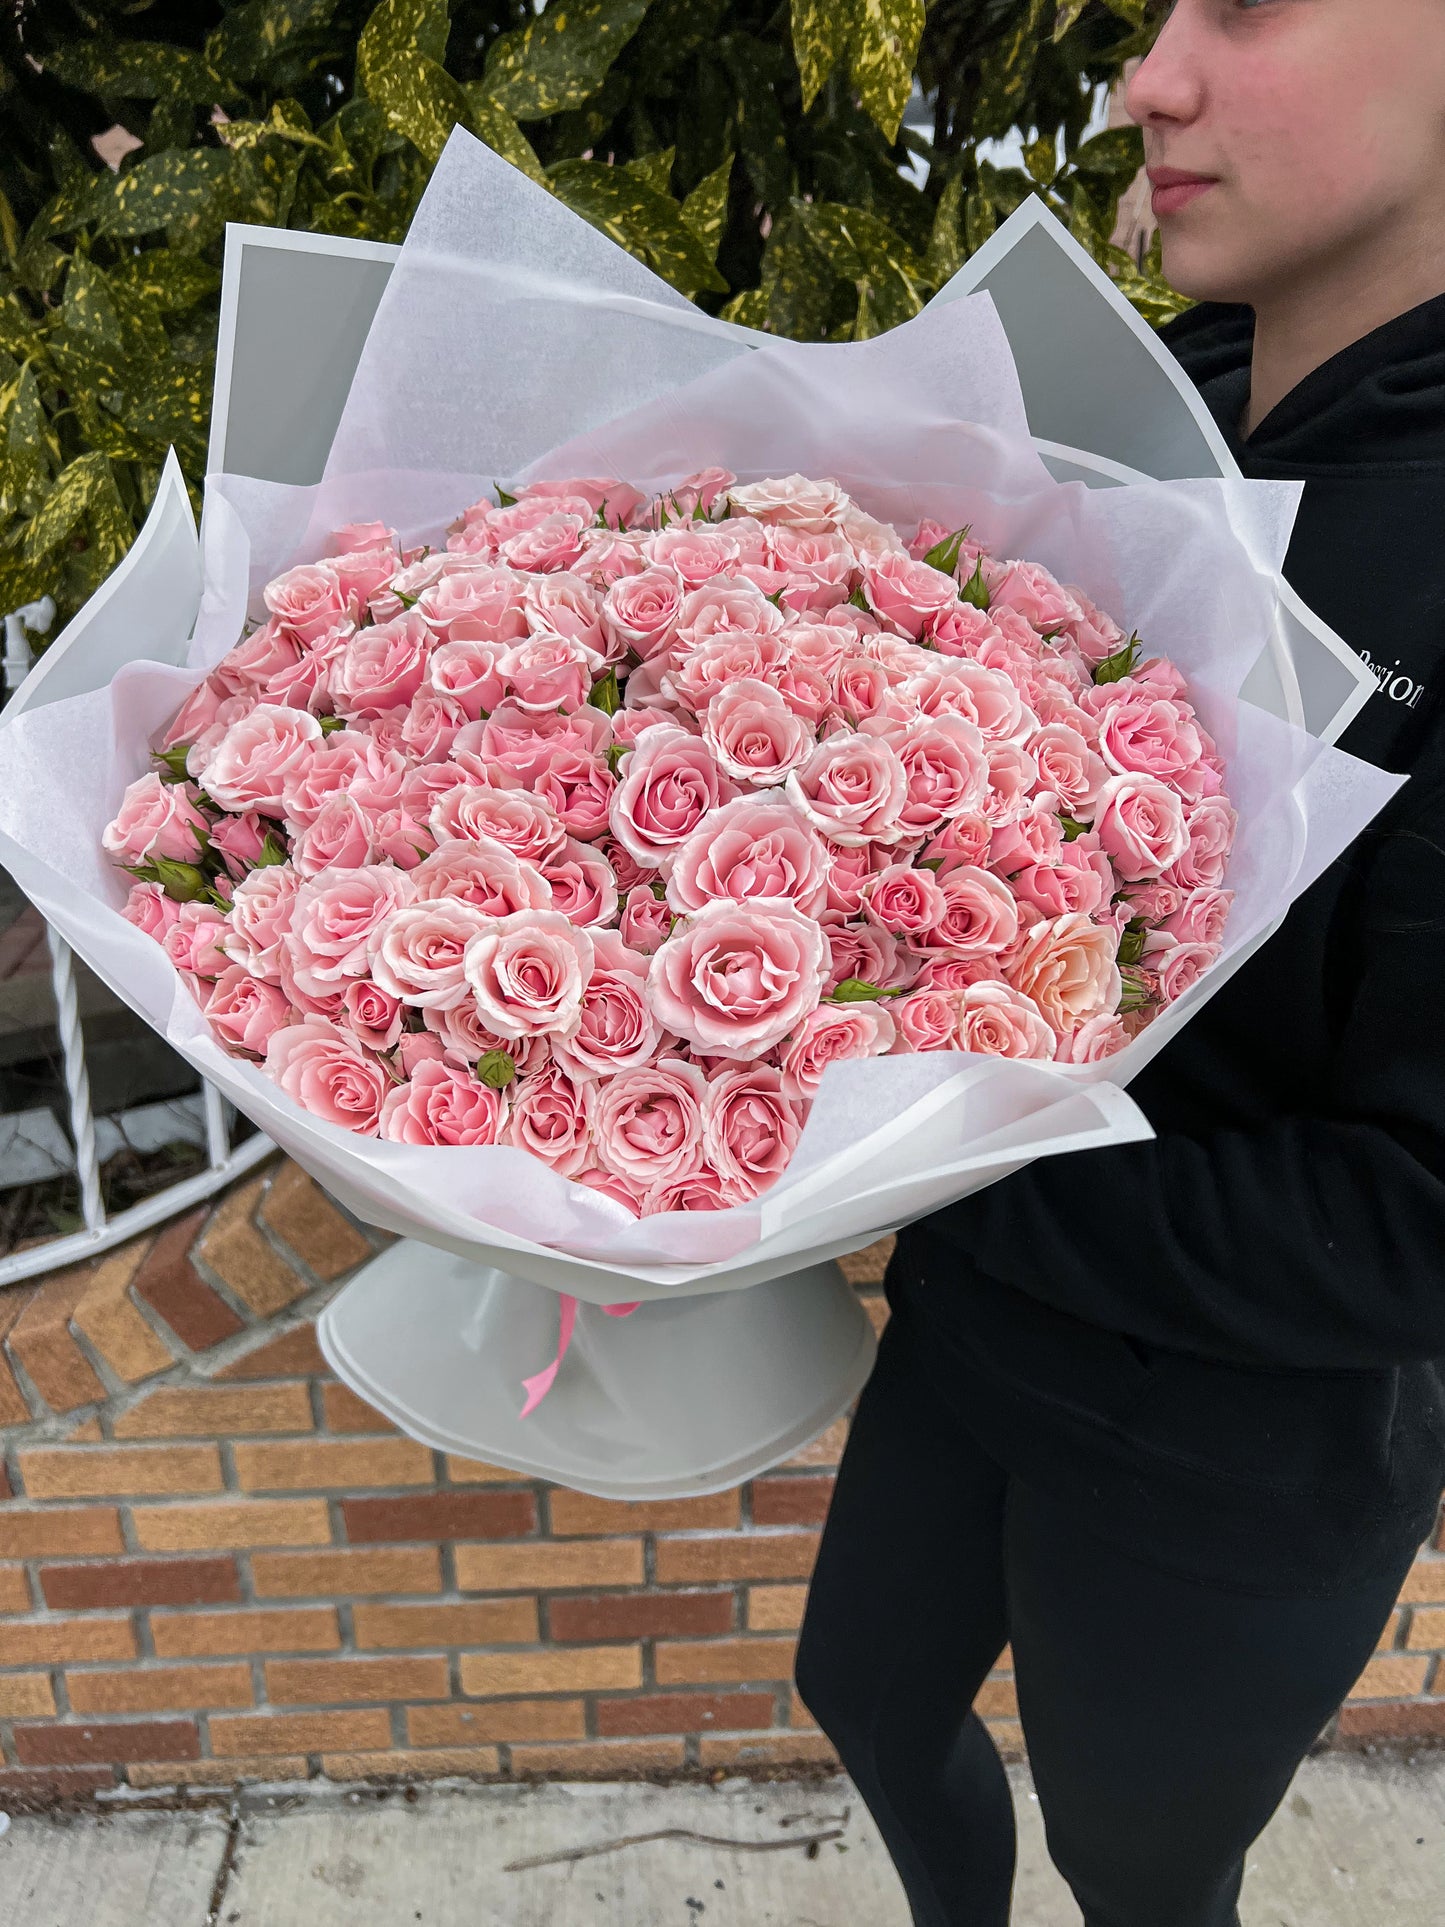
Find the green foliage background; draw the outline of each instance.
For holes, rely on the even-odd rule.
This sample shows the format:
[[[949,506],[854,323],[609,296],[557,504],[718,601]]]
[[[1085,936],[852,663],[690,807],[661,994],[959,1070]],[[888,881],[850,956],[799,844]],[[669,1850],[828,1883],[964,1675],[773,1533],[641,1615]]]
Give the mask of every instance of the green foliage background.
[[[932,0],[768,0],[549,0],[541,12],[522,0],[89,0],[0,0],[0,612],[49,590],[70,615],[125,553],[173,443],[194,489],[204,469],[224,225],[230,219],[399,241],[452,126],[462,124],[710,311],[803,340],[864,338],[908,318],[1031,192],[1040,194],[1152,319],[1179,308],[1152,259],[1141,266],[1110,244],[1119,198],[1142,160],[1135,129],[1083,138],[1094,90],[1149,44],[1148,0]],[[1026,169],[997,170],[975,148],[1017,125],[1027,133]],[[119,123],[140,143],[115,172],[98,161],[91,137]],[[935,107],[931,139],[900,127],[916,74]],[[923,189],[899,172],[916,155],[930,163]]]

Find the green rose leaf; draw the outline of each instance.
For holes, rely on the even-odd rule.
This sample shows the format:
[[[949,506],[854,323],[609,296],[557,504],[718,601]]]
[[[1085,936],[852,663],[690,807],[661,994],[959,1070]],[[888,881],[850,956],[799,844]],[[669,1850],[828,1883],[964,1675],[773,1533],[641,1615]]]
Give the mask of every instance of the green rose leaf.
[[[491,98],[517,121],[533,120],[578,107],[601,86],[617,56],[641,24],[650,0],[559,0],[551,0],[544,10],[524,26],[505,34],[493,43],[487,58],[484,83]]]

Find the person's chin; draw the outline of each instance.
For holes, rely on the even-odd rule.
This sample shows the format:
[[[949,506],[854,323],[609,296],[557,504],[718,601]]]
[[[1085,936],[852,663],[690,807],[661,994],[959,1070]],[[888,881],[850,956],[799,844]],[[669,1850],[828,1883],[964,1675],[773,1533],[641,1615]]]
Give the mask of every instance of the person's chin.
[[[1243,289],[1248,280],[1237,253],[1222,236],[1200,231],[1200,225],[1190,223],[1186,214],[1161,223],[1163,275],[1169,285],[1186,298],[1198,302],[1240,303],[1246,299]]]

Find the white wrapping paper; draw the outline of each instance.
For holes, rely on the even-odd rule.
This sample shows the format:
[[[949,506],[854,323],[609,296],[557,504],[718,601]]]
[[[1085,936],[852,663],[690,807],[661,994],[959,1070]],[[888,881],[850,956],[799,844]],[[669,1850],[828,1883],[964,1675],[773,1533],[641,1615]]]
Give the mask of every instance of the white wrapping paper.
[[[201,610],[183,667],[151,661],[144,632],[113,681],[15,715],[0,730],[0,859],[83,958],[242,1110],[367,1220],[597,1303],[740,1288],[865,1242],[1041,1156],[1148,1136],[1148,1125],[1121,1089],[1273,927],[1291,902],[1381,808],[1398,783],[1237,698],[1273,627],[1298,486],[1230,480],[1138,484],[1099,492],[1053,481],[1032,447],[1007,342],[987,296],[941,305],[867,344],[811,346],[760,340],[712,321],[477,143],[455,135],[439,165],[378,309],[322,483],[303,489],[216,474],[207,481]],[[127,884],[103,857],[99,838],[127,783],[148,767],[148,741],[235,640],[266,579],[322,552],[330,528],[358,517],[390,520],[408,540],[438,539],[453,516],[497,480],[612,472],[650,489],[717,462],[748,480],[795,470],[838,478],[871,512],[909,531],[923,514],[973,529],[995,552],[1042,561],[1180,664],[1224,756],[1242,823],[1228,882],[1238,892],[1221,963],[1127,1050],[1101,1066],[1056,1068],[934,1053],[831,1067],[790,1170],[764,1198],[734,1210],[632,1219],[621,1206],[510,1148],[422,1148],[357,1138],[299,1110],[253,1066],[225,1056],[163,951],[118,915]]]

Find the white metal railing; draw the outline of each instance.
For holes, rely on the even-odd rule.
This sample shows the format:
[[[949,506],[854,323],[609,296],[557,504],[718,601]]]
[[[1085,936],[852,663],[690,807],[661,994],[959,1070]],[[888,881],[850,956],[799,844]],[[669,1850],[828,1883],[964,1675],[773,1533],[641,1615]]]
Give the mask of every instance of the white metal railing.
[[[54,929],[46,926],[50,973],[83,1229],[61,1233],[29,1248],[0,1256],[0,1286],[79,1262],[125,1241],[190,1208],[254,1166],[275,1147],[259,1132],[237,1145],[232,1142],[233,1109],[211,1085],[202,1082],[200,1094],[207,1168],[170,1184],[121,1211],[110,1213],[105,1208],[101,1178],[101,1145],[94,1113],[72,951]],[[55,614],[55,604],[47,597],[5,617],[4,685],[7,691],[17,689],[33,662],[27,631],[47,633]]]

